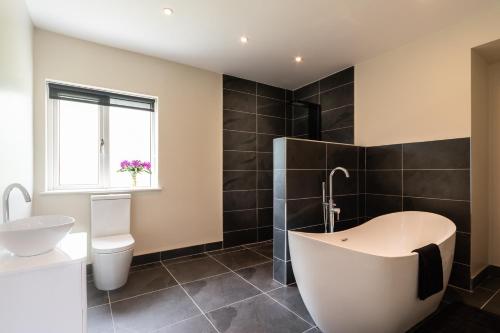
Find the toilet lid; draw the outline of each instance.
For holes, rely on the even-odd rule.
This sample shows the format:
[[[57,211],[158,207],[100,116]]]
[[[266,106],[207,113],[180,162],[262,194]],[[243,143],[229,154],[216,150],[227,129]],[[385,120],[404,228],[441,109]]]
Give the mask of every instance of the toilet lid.
[[[131,234],[121,234],[119,235],[108,236],[102,237],[97,237],[92,239],[92,248],[94,252],[99,253],[105,254],[110,253],[114,253],[128,250],[133,248],[135,242]]]

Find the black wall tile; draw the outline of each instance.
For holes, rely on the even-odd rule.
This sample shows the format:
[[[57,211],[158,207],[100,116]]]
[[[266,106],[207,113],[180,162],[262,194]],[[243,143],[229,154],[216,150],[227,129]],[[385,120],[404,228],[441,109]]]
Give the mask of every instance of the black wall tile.
[[[442,140],[426,142],[404,144],[404,169],[466,169],[470,168],[470,138],[462,138],[460,139]]]
[[[266,227],[273,227],[273,208],[266,208],[262,209],[257,209],[258,219],[258,226],[259,228]]]
[[[354,104],[354,83],[343,85],[331,90],[322,93],[320,97],[320,103],[323,111],[329,110],[341,107],[352,104]]]
[[[316,81],[294,91],[294,100],[303,100],[308,97],[319,94],[319,81]]]
[[[260,208],[268,208],[273,206],[273,194],[272,190],[260,190],[259,188],[258,192],[257,203],[257,207]]]
[[[273,171],[267,171],[259,170],[258,174],[257,185],[259,189],[273,189]]]
[[[366,172],[366,192],[374,194],[398,195],[402,195],[402,170],[378,170],[374,171],[368,170]]]
[[[470,223],[471,219],[470,202],[466,201],[459,201],[432,199],[405,197],[403,201],[404,206],[404,210],[414,210],[431,212],[445,216],[454,222],[457,227],[457,231],[466,232],[470,232]]]
[[[337,207],[341,209],[340,216],[340,220],[352,220],[358,218],[358,194],[354,194],[356,195],[334,196],[334,201]]]
[[[453,263],[449,284],[465,289],[469,289],[470,287],[470,266],[458,263]]]
[[[358,172],[354,170],[349,171],[349,178],[346,178],[343,172],[339,171],[334,174],[333,179],[333,189],[334,195],[357,194],[358,192]],[[326,175],[327,191],[329,188],[329,177],[330,171],[329,169]]]
[[[273,141],[274,139],[279,137],[280,136],[265,134],[257,134],[257,151],[262,152],[273,152]]]
[[[256,131],[256,114],[251,114],[239,112],[234,111],[224,110],[223,115],[223,128],[226,130],[231,130],[252,132]]]
[[[231,131],[223,130],[223,149],[226,150],[254,151],[255,151],[257,146],[256,143],[256,133],[240,132]]]
[[[265,115],[283,118],[286,118],[286,109],[285,102],[280,100],[273,99],[265,97],[257,96],[257,113],[261,115]]]
[[[232,192],[223,192],[223,211],[241,210],[248,209],[253,209],[257,207],[256,199],[256,191],[236,191]]]
[[[223,90],[223,108],[229,110],[235,110],[243,112],[254,113],[256,112],[256,96],[250,94],[229,90]]]
[[[349,170],[358,170],[358,147],[354,146],[343,145],[327,144],[327,170],[331,170],[336,167],[343,167]]]
[[[259,153],[261,152],[257,153],[258,165],[259,172],[261,170],[273,170],[273,154],[271,153]]]
[[[248,93],[255,94],[256,90],[256,82],[243,79],[228,75],[223,75],[223,87],[226,89],[234,90]]]
[[[286,100],[286,90],[284,89],[268,85],[259,83],[257,83],[257,95],[264,96],[276,99],[282,100]]]
[[[286,216],[287,222],[286,227],[289,229],[302,228],[312,224],[316,224],[323,223],[322,203],[320,198],[312,198],[310,199],[287,200],[287,212]]]
[[[319,197],[322,195],[322,182],[325,181],[325,170],[287,170],[286,177],[286,192],[287,199]]]
[[[325,78],[320,80],[320,87],[322,92],[339,86],[348,83],[354,82],[354,66],[333,74]]]
[[[326,165],[325,155],[326,149],[326,144],[319,142],[306,141],[289,139],[287,142],[287,153],[286,151],[287,165],[287,169],[324,169]]]
[[[362,169],[366,169],[366,148],[364,147],[359,147],[359,156],[358,154],[359,159],[358,166],[360,170]]]
[[[402,211],[402,200],[401,196],[394,196],[378,195],[366,194],[366,216],[371,218],[386,214],[395,212]]]
[[[366,169],[402,169],[402,145],[398,144],[396,145],[390,145],[371,147],[366,147]]]
[[[229,247],[236,246],[244,244],[253,243],[257,241],[257,229],[247,229],[249,230],[244,230],[224,233],[223,235],[224,239],[224,247]]]
[[[322,131],[321,136],[322,134],[322,141],[332,142],[343,143],[352,144],[354,141],[354,127],[349,127],[345,128],[339,129],[334,130]]]
[[[281,229],[274,228],[273,233],[273,256],[282,260],[287,260],[286,257],[286,232],[283,230],[279,230]]]
[[[239,190],[243,190],[256,189],[257,181],[257,175],[256,171],[223,171],[223,191]]]
[[[470,200],[470,174],[469,170],[404,170],[403,174],[404,180],[404,196],[448,199],[463,200]]]
[[[356,219],[336,221],[334,225],[334,232],[337,232],[346,230],[350,229],[359,225],[358,219],[356,217]]]
[[[227,151],[226,151],[225,151],[223,155],[223,170],[256,170],[257,164],[257,160],[256,153],[252,152]]]
[[[328,130],[354,126],[354,105],[350,105],[327,111],[323,111],[321,114],[322,122],[321,127],[322,125],[322,130]]]
[[[286,284],[286,274],[287,276],[286,267],[286,262],[275,258],[273,260],[273,279],[277,281],[282,284]]]
[[[223,212],[223,229],[225,232],[239,230],[244,229],[257,228],[257,213],[255,209],[250,210],[239,211],[227,212]]]
[[[462,233],[457,231],[456,236],[456,240],[454,257],[454,261],[460,263],[470,265],[470,259],[471,243],[470,234]]]
[[[294,105],[292,106],[293,114],[293,119],[303,118],[308,116],[309,110],[310,109],[306,106],[302,105]],[[316,96],[315,96],[316,98],[318,97]]]
[[[257,133],[269,134],[280,135],[280,136],[285,135],[285,125],[286,123],[284,119],[259,115],[257,117]]]
[[[273,239],[273,227],[271,226],[269,227],[259,227],[258,230],[258,241],[260,242],[269,240]]]
[[[286,200],[284,199],[277,199],[275,196],[274,200],[273,209],[273,226],[282,230],[286,230]]]
[[[292,124],[293,128],[293,135],[294,137],[307,136],[308,132],[308,121],[307,117],[304,118],[294,119]]]

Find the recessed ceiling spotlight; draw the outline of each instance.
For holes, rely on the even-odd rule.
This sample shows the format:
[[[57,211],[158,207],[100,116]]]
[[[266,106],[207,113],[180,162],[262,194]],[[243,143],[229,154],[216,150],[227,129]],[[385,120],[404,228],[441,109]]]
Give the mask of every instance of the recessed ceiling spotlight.
[[[296,63],[301,63],[303,60],[301,56],[296,56],[294,60],[295,60]]]
[[[245,36],[241,36],[240,38],[240,42],[243,44],[247,44],[248,42],[248,38]]]
[[[174,13],[173,9],[169,8],[164,8],[163,11],[165,15],[170,16]]]

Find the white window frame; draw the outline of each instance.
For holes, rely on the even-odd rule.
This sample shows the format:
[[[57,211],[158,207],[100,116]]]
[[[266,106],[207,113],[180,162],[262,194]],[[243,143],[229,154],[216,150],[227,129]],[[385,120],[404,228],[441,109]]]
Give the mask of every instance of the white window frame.
[[[88,86],[52,80],[46,80],[46,129],[46,181],[45,192],[60,192],[64,191],[75,192],[110,191],[159,189],[158,172],[158,98],[154,96],[141,95],[133,93]],[[112,171],[109,164],[109,133],[109,106],[98,105],[99,111],[99,117],[98,121],[99,133],[96,143],[99,147],[98,184],[66,185],[61,185],[59,177],[59,118],[59,104],[60,100],[49,98],[49,83],[56,83],[63,84],[90,89],[95,89],[103,91],[141,97],[150,98],[155,100],[155,110],[151,114],[150,152],[152,168],[151,181],[150,186],[137,186],[136,188],[126,187],[111,187],[109,176]],[[151,112],[149,111],[137,111],[140,112]],[[104,144],[100,144],[103,140]]]

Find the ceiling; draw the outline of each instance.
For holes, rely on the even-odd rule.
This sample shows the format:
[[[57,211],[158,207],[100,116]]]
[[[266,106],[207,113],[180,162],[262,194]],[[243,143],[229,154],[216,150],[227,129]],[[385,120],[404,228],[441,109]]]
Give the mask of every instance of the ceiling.
[[[413,40],[425,34],[439,30],[497,2],[496,0],[224,0],[26,0],[34,25],[40,28],[86,40],[158,57],[221,73],[229,74],[285,88],[294,89],[351,65],[355,64]],[[164,15],[162,8],[171,7],[175,13],[170,16]],[[243,35],[248,36],[249,42],[244,46],[238,39]],[[295,63],[293,58],[298,55],[303,57],[303,63]]]

